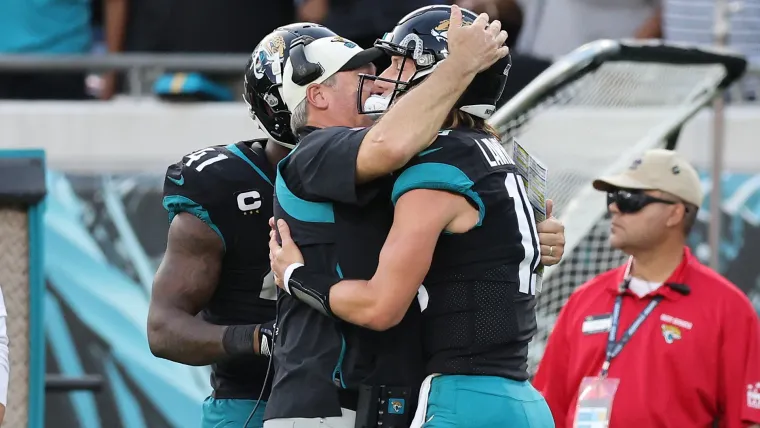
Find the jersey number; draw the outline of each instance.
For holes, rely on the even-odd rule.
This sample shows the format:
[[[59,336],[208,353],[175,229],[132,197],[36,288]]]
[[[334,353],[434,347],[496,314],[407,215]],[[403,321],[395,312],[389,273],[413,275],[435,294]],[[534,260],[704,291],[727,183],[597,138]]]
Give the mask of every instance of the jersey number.
[[[191,167],[193,163],[200,160],[210,152],[214,152],[216,150],[212,148],[205,148],[192,153],[187,156],[188,161],[184,164],[188,167]],[[195,169],[200,172],[207,166],[220,161],[229,158],[224,154],[220,153],[217,156],[207,159],[199,164]]]
[[[519,265],[519,292],[534,295],[536,294],[535,285],[536,280],[533,273],[540,259],[540,249],[533,208],[526,202],[527,194],[522,177],[512,173],[508,173],[505,182],[506,189],[514,203],[516,216],[518,223],[518,228],[522,238],[522,242],[525,252],[525,256]]]

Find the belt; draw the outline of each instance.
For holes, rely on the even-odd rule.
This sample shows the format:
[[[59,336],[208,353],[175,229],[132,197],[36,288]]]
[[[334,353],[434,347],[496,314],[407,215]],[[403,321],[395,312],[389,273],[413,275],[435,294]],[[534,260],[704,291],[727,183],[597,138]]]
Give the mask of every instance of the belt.
[[[354,390],[343,389],[339,389],[338,394],[339,402],[341,407],[350,410],[356,411],[358,407],[358,398],[359,396],[358,391]]]

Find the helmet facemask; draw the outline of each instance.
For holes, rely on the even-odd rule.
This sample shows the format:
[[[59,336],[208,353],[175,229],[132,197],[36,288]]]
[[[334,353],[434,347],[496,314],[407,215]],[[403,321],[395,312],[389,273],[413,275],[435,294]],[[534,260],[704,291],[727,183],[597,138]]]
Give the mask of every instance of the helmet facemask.
[[[366,114],[376,116],[382,115],[393,103],[396,99],[419,83],[436,68],[439,62],[435,55],[429,52],[425,51],[422,40],[414,34],[407,35],[400,44],[391,43],[392,33],[388,33],[383,39],[378,39],[374,46],[382,50],[392,57],[401,57],[413,60],[416,66],[416,70],[408,80],[402,80],[405,67],[407,61],[402,62],[395,79],[391,79],[360,73],[357,103],[357,107],[360,114]],[[361,97],[365,81],[380,81],[393,84],[394,88],[390,96],[386,96],[374,94],[369,97],[366,102],[362,103]]]

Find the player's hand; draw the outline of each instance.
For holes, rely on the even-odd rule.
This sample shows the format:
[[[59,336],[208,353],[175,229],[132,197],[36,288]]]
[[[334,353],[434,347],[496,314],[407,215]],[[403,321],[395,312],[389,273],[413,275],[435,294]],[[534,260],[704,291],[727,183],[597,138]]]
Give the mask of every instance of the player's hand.
[[[454,4],[451,8],[449,27],[447,34],[449,55],[448,61],[455,61],[460,69],[468,73],[478,73],[487,69],[500,59],[504,58],[509,52],[509,48],[503,44],[507,41],[507,31],[502,31],[500,21],[494,20],[489,24],[489,16],[484,13],[480,14],[471,25],[462,26],[463,18],[461,9]]]
[[[276,229],[275,228],[274,218],[270,218],[269,224],[271,228],[269,245],[270,251],[270,264],[277,286],[284,289],[283,279],[286,268],[294,263],[304,263],[303,257],[298,247],[292,239],[289,228],[285,221],[281,219],[277,222]],[[277,240],[278,232],[281,240],[281,245]]]
[[[541,263],[545,266],[551,266],[559,263],[564,253],[565,242],[564,225],[561,221],[551,216],[553,208],[553,201],[547,198],[546,205],[546,211],[547,219],[537,225],[537,230],[539,234],[539,241],[541,249]]]

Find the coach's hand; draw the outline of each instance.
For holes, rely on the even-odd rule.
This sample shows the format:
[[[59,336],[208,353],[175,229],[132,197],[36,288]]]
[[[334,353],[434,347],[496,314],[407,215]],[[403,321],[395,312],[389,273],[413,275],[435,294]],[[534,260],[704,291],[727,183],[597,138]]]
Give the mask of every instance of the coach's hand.
[[[500,59],[504,58],[509,52],[509,48],[504,45],[508,37],[506,31],[501,31],[501,24],[499,20],[494,20],[489,24],[489,15],[482,13],[469,25],[463,26],[463,18],[461,9],[457,6],[452,5],[449,26],[447,33],[449,56],[447,60],[455,62],[464,72],[478,73],[487,69]]]
[[[546,213],[547,219],[537,225],[537,229],[539,234],[539,241],[541,249],[541,263],[545,266],[551,266],[559,263],[564,253],[565,240],[564,227],[563,223],[559,220],[551,216],[553,208],[553,201],[547,198],[546,203]]]
[[[269,245],[270,251],[270,264],[277,286],[284,289],[282,278],[287,267],[294,263],[304,263],[303,257],[298,247],[292,239],[289,228],[285,221],[281,219],[277,222],[277,229],[275,230],[274,218],[270,218],[269,223],[271,228]],[[277,240],[277,235],[276,231],[278,232],[281,240],[281,245]]]

